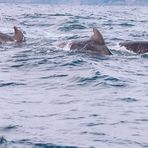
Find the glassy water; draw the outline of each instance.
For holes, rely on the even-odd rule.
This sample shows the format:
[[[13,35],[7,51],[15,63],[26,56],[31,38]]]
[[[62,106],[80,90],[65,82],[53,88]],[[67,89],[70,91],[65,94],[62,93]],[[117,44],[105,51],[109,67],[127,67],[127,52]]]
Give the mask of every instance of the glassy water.
[[[148,40],[148,35],[147,31],[148,25],[148,14],[147,7],[129,7],[111,6],[107,7],[95,6],[77,6],[35,5],[1,4],[0,13],[1,11],[0,31],[6,33],[13,32],[13,25],[19,26],[24,32],[27,42],[20,44],[9,43],[0,45],[0,147],[5,148],[66,148],[122,148],[126,147],[135,148],[148,147],[148,54],[141,55],[137,55],[118,46],[118,43],[125,40]],[[91,36],[93,27],[99,28],[105,39],[107,44],[113,54],[112,56],[101,57],[84,53],[72,52],[64,49],[60,49],[57,45],[63,41],[81,38],[87,38]]]

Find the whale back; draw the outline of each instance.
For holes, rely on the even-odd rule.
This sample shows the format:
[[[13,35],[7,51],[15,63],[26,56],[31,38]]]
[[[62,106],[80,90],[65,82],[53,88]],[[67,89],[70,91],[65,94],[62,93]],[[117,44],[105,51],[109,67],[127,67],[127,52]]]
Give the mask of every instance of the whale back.
[[[8,42],[11,41],[9,42],[13,41],[13,38],[10,36],[6,34],[0,32],[0,43],[7,42]]]
[[[86,52],[93,53],[100,56],[108,55],[112,55],[112,54],[106,45],[102,35],[96,28],[93,28],[93,34],[90,38],[86,39],[81,39],[75,40],[68,42],[64,42],[60,44],[59,45],[60,48],[63,48],[67,46],[67,44],[70,49],[71,50],[75,50],[83,52]]]
[[[148,51],[148,41],[126,41],[128,42],[123,42],[118,45],[123,46],[128,50],[132,51],[136,53],[142,54],[143,53],[147,53]]]
[[[110,55],[112,54],[108,48],[105,44],[105,42],[101,33],[95,28],[93,28],[93,34],[90,39],[82,40],[73,41],[71,44],[70,50],[71,48],[71,50],[75,50],[75,49],[80,51],[89,52],[99,55],[103,56],[104,55]]]

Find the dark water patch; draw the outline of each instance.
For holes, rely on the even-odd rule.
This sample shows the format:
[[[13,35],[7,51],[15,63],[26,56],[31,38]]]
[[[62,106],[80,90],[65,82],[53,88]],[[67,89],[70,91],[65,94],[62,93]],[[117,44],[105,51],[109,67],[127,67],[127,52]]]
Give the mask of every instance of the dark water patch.
[[[40,61],[36,62],[41,65],[42,64],[47,64],[49,62],[47,58],[45,59],[41,59]]]
[[[91,22],[87,24],[87,27],[90,28],[96,28],[94,27],[98,26],[96,22]]]
[[[136,25],[130,23],[124,22],[126,23],[117,24],[124,27],[132,27]]]
[[[147,59],[148,59],[148,53],[144,54],[142,54],[141,57]]]
[[[86,57],[93,61],[98,62],[103,61],[106,60],[104,61],[112,59],[112,56],[106,56],[108,55],[104,56],[101,56],[97,55],[94,51],[94,53],[90,51],[91,52],[82,52],[85,53],[84,56],[85,59]]]
[[[23,56],[27,57],[27,55],[29,55],[34,52],[33,51],[32,49],[27,49],[31,46],[32,47],[34,45],[36,45],[36,41],[35,43],[27,43],[26,46],[28,48],[18,53],[11,57],[25,57]]]
[[[146,37],[147,37],[147,33],[139,32],[133,32],[128,35],[132,37],[136,39],[134,40],[139,40],[139,38],[145,39],[143,38]]]
[[[120,121],[115,123],[111,123],[108,125],[112,125],[110,126],[115,125],[128,124],[132,123],[131,124],[135,123],[136,122],[131,122],[122,120]]]
[[[93,132],[88,133],[93,135],[100,136],[106,136],[106,134],[105,133]]]
[[[17,125],[11,125],[1,128],[0,129],[3,131],[9,131],[17,129],[19,126]]]
[[[12,21],[17,22],[17,20],[11,16],[6,16],[4,19],[4,21]]]
[[[90,134],[96,136],[102,136],[100,137],[105,136],[107,135],[105,133],[93,132],[84,131],[79,133],[82,135]]]
[[[89,133],[88,131],[84,131],[79,133],[82,135],[85,135]]]
[[[108,140],[99,139],[95,139],[92,141],[99,143],[97,142],[101,143],[99,142],[104,143],[108,144],[106,143],[112,143],[112,142]]]
[[[124,41],[120,38],[114,37],[110,39],[112,40],[110,41]]]
[[[104,22],[103,26],[109,26],[107,27],[112,26],[117,24],[105,23]]]
[[[98,117],[100,115],[96,114],[93,114],[89,115],[89,117]]]
[[[26,104],[26,103],[31,104],[35,104],[33,103],[38,104],[42,103],[42,101],[41,101],[21,101],[21,103]],[[19,103],[20,103],[20,102],[19,101]]]
[[[23,62],[20,64],[14,64],[9,67],[13,68],[17,68],[15,69],[24,68],[32,68],[39,67],[41,64],[38,63],[38,61],[31,61],[30,63],[28,62]]]
[[[120,24],[109,22],[110,23],[105,23],[102,25],[107,26],[118,26],[127,27],[131,27],[136,26],[130,23],[120,23]],[[111,29],[113,29],[112,27]]]
[[[22,21],[20,24],[24,26],[31,27],[48,27],[56,25],[52,23],[48,23],[46,22],[47,23],[40,21],[40,22],[36,20],[37,21]]]
[[[119,121],[118,123],[114,123],[111,125],[119,124],[130,123],[126,121]]]
[[[32,142],[28,139],[23,139],[21,140],[8,142],[10,143],[10,145],[14,146],[12,145],[18,146],[16,145],[21,146],[27,147],[38,148],[79,148],[81,147],[73,146],[67,146],[55,144],[49,143],[36,143]]]
[[[142,145],[143,148],[148,148],[148,144],[139,144]]]
[[[42,14],[39,14],[36,13],[32,14],[23,14],[19,17],[22,18],[20,17],[24,18],[28,19],[26,18],[31,19],[29,18],[33,19],[40,18],[42,17]]]
[[[29,67],[32,66],[38,66],[44,64],[48,64],[49,62],[48,57],[44,58],[46,57],[43,55],[40,54],[42,53],[36,53],[36,56],[27,55],[23,54],[19,53],[21,54],[14,55],[12,58],[14,59],[12,59],[13,61],[12,65],[9,66],[12,68],[17,68],[29,66]],[[37,55],[38,54],[40,55]]]
[[[116,137],[117,141],[118,141],[122,144],[123,143],[124,144],[128,144],[134,146],[132,147],[136,146],[135,147],[139,146],[143,148],[143,147],[148,146],[148,144],[138,142],[134,140],[129,140],[125,139],[125,140],[117,138]]]
[[[70,55],[73,54],[77,56],[77,57],[81,56],[79,57],[84,59],[82,60],[85,61],[86,64],[88,61],[95,61],[100,62],[100,60],[108,60],[112,57],[110,56],[100,56],[97,54],[95,53],[97,52],[93,52],[88,50],[83,50],[85,51],[81,50],[83,51],[77,50],[71,50],[67,53],[70,53]],[[86,39],[86,37],[83,38]],[[82,37],[81,39],[83,39]]]
[[[132,136],[136,137],[140,137],[140,134],[132,134]]]
[[[70,61],[67,63],[62,64],[61,66],[67,67],[72,66],[80,66],[84,64],[86,62],[82,59],[78,59],[76,60]]]
[[[53,16],[55,15],[45,14],[39,13],[35,13],[33,14],[23,14],[19,17],[21,18],[30,19],[36,19],[41,18],[39,19],[44,18],[48,18],[49,16]]]
[[[124,98],[119,99],[122,101],[129,102],[137,102],[138,100],[134,98],[128,97]]]
[[[77,100],[72,100],[68,101],[62,100],[64,101],[57,101],[53,103],[56,104],[65,105],[68,104],[74,104],[74,103],[79,101]]]
[[[77,39],[80,37],[77,35],[72,35],[74,36],[66,37],[66,40],[70,40]]]
[[[61,13],[57,13],[55,14],[47,14],[50,16],[73,16],[73,15],[69,13],[65,13],[61,14],[63,13],[59,14]]]
[[[31,58],[30,57],[30,56],[26,54],[23,54],[19,53],[21,54],[17,54],[13,56],[12,55],[12,59],[15,63],[20,62],[25,62],[33,59]]]
[[[61,120],[75,120],[73,121],[78,120],[85,119],[85,117],[66,117]]]
[[[98,71],[96,72],[95,73],[95,74],[91,76],[87,77],[80,77],[82,76],[74,77],[70,80],[75,83],[79,86],[87,86],[91,84],[93,84],[93,86],[97,86],[105,84],[104,83],[104,79],[109,76],[105,75],[100,75],[102,74]]]
[[[141,21],[137,21],[143,23],[148,23],[148,20],[139,20]]]
[[[60,146],[52,144],[46,144],[38,143],[34,145],[35,147],[33,148],[37,147],[42,148],[79,148],[75,146]]]
[[[86,19],[84,20],[96,19],[95,17],[91,16],[92,15],[86,16],[82,16],[78,15],[80,16],[75,16],[71,19],[76,19],[81,20]],[[98,19],[103,19],[101,18],[96,18]]]
[[[90,123],[86,124],[86,126],[91,127],[99,126],[100,125],[104,125],[104,123]]]
[[[16,62],[19,61],[17,62],[21,61],[25,61],[29,60],[30,54],[29,56],[29,51],[28,54],[24,53],[18,53],[12,56],[12,57],[14,60],[14,62]]]
[[[0,146],[4,146],[2,145],[7,144],[7,140],[2,136],[0,138]]]
[[[58,30],[63,31],[69,31],[77,29],[85,29],[86,27],[82,25],[79,21],[80,20],[75,19],[73,20],[71,20],[64,23],[60,24],[60,28],[59,26]]]
[[[128,35],[131,36],[135,38],[137,38],[137,40],[140,38],[142,38],[146,35],[144,34],[135,34],[132,33]]]
[[[21,83],[11,82],[3,83],[5,82],[1,83],[0,81],[0,87],[4,87],[15,86],[25,86],[26,84],[25,83]]]
[[[16,65],[11,65],[11,68],[19,68],[25,66],[25,64],[14,64]]]
[[[112,77],[109,77],[105,78],[103,83],[105,84],[103,85],[109,86],[122,87],[123,87],[127,86],[125,82],[117,78]]]
[[[2,136],[1,138],[0,136],[0,147],[3,148],[8,148],[8,143],[6,139]]]
[[[88,78],[80,77],[79,77],[74,80],[77,80],[77,84],[83,86],[91,83],[95,81],[99,78],[101,78],[97,76],[93,76],[91,77],[86,77]]]
[[[73,24],[69,25],[66,25],[62,27],[59,27],[58,30],[66,32],[69,31],[82,29],[86,29],[87,28],[83,25],[79,24]]]
[[[59,96],[64,97],[72,98],[71,97],[73,96],[70,94],[63,94]],[[75,101],[76,101],[76,100],[75,99]],[[78,101],[78,100],[77,99],[77,101]]]
[[[41,79],[45,79],[54,78],[60,78],[69,76],[65,74],[61,74],[57,75],[59,74],[55,74],[53,75],[42,77],[41,78]]]
[[[77,109],[72,109],[69,111],[73,112],[77,112]]]
[[[34,115],[33,117],[37,118],[41,118],[54,117],[58,116],[60,114],[49,114],[45,115]]]
[[[63,26],[72,24],[76,24],[80,23],[79,20],[75,19],[71,19],[73,20],[70,20],[61,24],[60,26]]]
[[[148,122],[148,119],[136,119],[136,121],[143,122]]]

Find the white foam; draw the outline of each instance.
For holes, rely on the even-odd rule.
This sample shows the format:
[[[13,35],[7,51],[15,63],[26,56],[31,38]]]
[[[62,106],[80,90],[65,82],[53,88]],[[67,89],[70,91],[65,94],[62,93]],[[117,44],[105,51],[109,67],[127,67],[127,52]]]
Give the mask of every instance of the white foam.
[[[113,50],[114,49],[118,51],[127,51],[127,50],[124,46],[120,46],[118,42],[117,44],[113,46]]]
[[[66,51],[69,51],[71,47],[72,43],[71,41],[68,41],[66,45],[63,49]]]

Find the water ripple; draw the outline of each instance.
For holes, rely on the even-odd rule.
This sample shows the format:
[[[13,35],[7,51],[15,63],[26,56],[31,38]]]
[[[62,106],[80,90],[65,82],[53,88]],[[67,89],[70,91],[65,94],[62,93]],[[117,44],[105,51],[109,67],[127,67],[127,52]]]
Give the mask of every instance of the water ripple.
[[[65,31],[63,32],[69,31],[81,29],[85,29],[87,28],[83,25],[79,24],[65,24],[65,26],[61,27],[59,27],[60,32],[61,31]]]
[[[123,98],[120,100],[127,102],[136,102],[137,100],[137,99],[129,97],[125,98]]]
[[[14,4],[1,4],[1,9],[0,30],[9,34],[12,30],[13,25],[20,27],[24,32],[26,38],[26,42],[22,44],[9,43],[0,45],[0,119],[0,147],[5,148],[62,148],[112,148],[116,147],[120,148],[127,147],[133,148],[138,147],[148,147],[147,137],[148,119],[147,121],[148,97],[148,93],[147,89],[148,83],[148,63],[147,65],[148,54],[137,55],[119,47],[119,42],[127,40],[147,40],[148,16],[147,7],[99,6],[88,6],[38,5]],[[112,51],[113,55],[103,57],[88,53],[83,53],[72,51],[66,51],[57,47],[57,45],[64,41],[82,38],[83,39],[91,37],[93,27],[97,27],[102,34],[108,47]]]
[[[11,82],[6,82],[8,83],[2,82],[0,82],[0,87],[15,86],[25,86],[27,84],[23,83]]]
[[[76,146],[65,146],[59,145],[48,143],[34,143],[32,142],[28,139],[21,139],[23,140],[16,141],[12,141],[9,143],[13,146],[14,145],[18,146],[17,145],[19,146],[24,145],[27,147],[29,146],[30,148],[30,146],[34,148],[80,148]]]
[[[105,79],[104,84],[110,86],[121,87],[125,87],[126,85],[126,83],[124,81],[117,78],[112,77],[108,77],[106,78]]]
[[[18,125],[11,125],[1,128],[2,131],[8,131],[13,130],[18,128]]]

